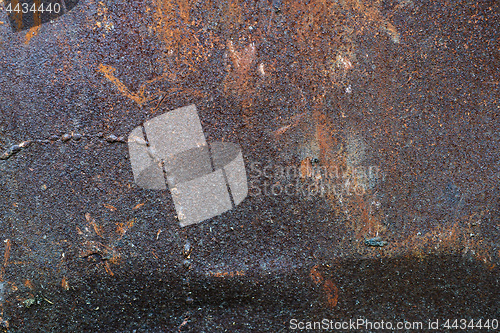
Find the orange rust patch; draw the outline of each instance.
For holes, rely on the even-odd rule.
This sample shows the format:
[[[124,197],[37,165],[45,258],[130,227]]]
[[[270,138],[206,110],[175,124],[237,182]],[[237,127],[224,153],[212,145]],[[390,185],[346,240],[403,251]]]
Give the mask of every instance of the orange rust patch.
[[[238,76],[241,77],[245,76],[249,71],[251,66],[255,59],[257,54],[255,45],[252,43],[248,44],[244,49],[240,51],[236,50],[234,46],[232,41],[228,41],[227,45],[232,62]]]
[[[40,24],[38,25],[33,26],[35,27],[30,28],[26,34],[26,39],[24,43],[27,44],[29,44],[30,40],[38,34],[40,30],[41,26]]]
[[[116,232],[121,236],[122,236],[134,225],[135,219],[122,223],[116,223],[117,227]]]
[[[247,121],[247,117],[249,117],[254,113],[251,109],[253,103],[255,88],[255,80],[254,73],[250,74],[257,56],[257,51],[254,43],[250,43],[240,50],[235,47],[232,41],[228,40],[227,44],[228,54],[232,62],[232,66],[228,68],[228,74],[224,80],[224,91],[231,94],[240,100],[243,109],[245,121],[250,125]]]
[[[63,276],[61,283],[61,287],[65,290],[69,290],[69,285],[67,280],[65,276]]]
[[[114,29],[114,25],[110,18],[109,14],[108,13],[109,11],[104,2],[100,1],[98,3],[96,22],[95,23],[98,28],[103,28],[108,32]]]
[[[318,269],[320,265],[317,265],[312,268],[310,272],[310,276],[313,282],[318,286],[325,282],[322,286],[323,291],[326,297],[326,304],[329,308],[333,308],[337,305],[339,296],[339,291],[337,287],[331,279],[325,279]]]
[[[29,279],[25,279],[24,285],[29,288],[29,289],[34,290],[34,286],[30,280]]]
[[[362,185],[361,185],[357,176],[347,164],[347,153],[344,147],[341,143],[345,141],[329,122],[327,116],[320,111],[323,105],[322,98],[318,98],[313,115],[316,123],[316,130],[320,151],[320,157],[324,165],[329,169],[333,169],[338,170],[339,167],[346,172],[336,182],[342,182],[341,186],[346,187],[346,190],[352,195],[344,196],[340,202],[337,192],[333,192],[327,193],[329,199],[333,208],[337,213],[341,211],[347,214],[348,219],[350,223],[348,226],[355,232],[356,238],[363,239],[368,235],[384,232],[386,228],[383,224],[383,216],[382,212],[374,213],[370,205],[375,199],[374,195]]]
[[[310,276],[313,281],[316,285],[320,284],[323,280],[323,278],[321,274],[318,270],[319,265],[315,265],[311,270],[310,272]]]
[[[309,178],[312,177],[312,173],[313,169],[312,166],[311,159],[309,156],[301,161],[300,170],[301,175],[301,179]]]
[[[335,307],[337,305],[339,296],[339,291],[336,285],[329,279],[328,278],[323,286],[323,289],[327,297],[327,305],[331,308]]]
[[[154,18],[157,23],[154,28],[158,36],[163,42],[170,57],[175,59],[176,65],[185,65],[191,72],[197,69],[197,63],[206,61],[210,55],[213,44],[218,38],[211,32],[207,31],[206,34],[210,36],[203,44],[197,37],[197,27],[191,19],[190,12],[196,4],[185,0],[154,0],[155,8],[153,11]],[[166,72],[170,73],[169,77],[175,79],[176,73],[169,64],[167,60],[161,64],[165,67]],[[217,8],[217,5],[210,3],[205,3],[202,10],[210,12]]]
[[[385,226],[374,216],[370,214],[369,203],[360,195],[354,195],[354,203],[352,206],[353,211],[353,215],[358,217],[356,225],[356,237],[359,239],[363,239],[366,235],[377,234],[386,230]]]

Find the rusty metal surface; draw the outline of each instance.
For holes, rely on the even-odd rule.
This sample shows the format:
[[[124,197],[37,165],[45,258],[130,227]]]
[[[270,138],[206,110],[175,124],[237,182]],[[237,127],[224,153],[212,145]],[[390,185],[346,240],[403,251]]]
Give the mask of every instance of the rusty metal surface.
[[[4,243],[0,281],[1,329],[14,332],[113,331],[159,332],[288,331],[291,318],[316,319],[428,320],[437,318],[498,319],[500,246],[499,197],[499,6],[497,1],[229,1],[225,2],[169,0],[132,3],[88,0],[51,22],[14,33],[3,9],[0,28],[0,148],[0,236]],[[144,190],[134,184],[125,137],[136,127],[163,112],[195,103],[208,141],[239,142],[244,156],[251,193],[238,207],[208,221],[180,229],[169,191]],[[283,192],[287,184],[293,193]]]

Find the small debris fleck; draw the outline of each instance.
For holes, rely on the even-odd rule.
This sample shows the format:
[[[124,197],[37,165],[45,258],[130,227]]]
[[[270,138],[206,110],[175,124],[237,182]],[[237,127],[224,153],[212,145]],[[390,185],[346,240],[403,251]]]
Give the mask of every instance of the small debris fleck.
[[[82,135],[78,133],[74,133],[73,135],[73,139],[76,141],[79,141],[82,137]]]
[[[26,141],[24,141],[19,144],[20,147],[22,148],[26,148],[30,146],[32,142],[33,141],[28,140]]]
[[[17,152],[21,151],[22,147],[21,149],[20,145],[13,145],[10,149],[13,153],[17,153]]]
[[[365,245],[368,246],[378,247],[382,247],[388,244],[388,242],[381,239],[383,238],[380,237],[373,237],[375,238],[365,239]]]
[[[118,137],[114,136],[116,135],[110,134],[112,135],[107,135],[105,138],[106,141],[110,143],[116,142],[118,141]]]
[[[28,147],[31,143],[33,141],[24,141],[19,144],[16,144],[10,147],[4,151],[5,152],[0,155],[0,160],[6,160],[8,159],[15,154],[19,152],[24,148]]]
[[[38,304],[37,300],[34,298],[29,298],[25,300],[24,299],[23,303],[26,308],[28,308],[35,304],[36,303]]]
[[[189,259],[191,253],[193,249],[192,248],[190,243],[188,242],[186,242],[183,249],[183,255],[187,258]]]
[[[191,265],[191,261],[187,259],[185,260],[184,260],[182,264],[183,264],[184,268],[189,269],[190,269]]]

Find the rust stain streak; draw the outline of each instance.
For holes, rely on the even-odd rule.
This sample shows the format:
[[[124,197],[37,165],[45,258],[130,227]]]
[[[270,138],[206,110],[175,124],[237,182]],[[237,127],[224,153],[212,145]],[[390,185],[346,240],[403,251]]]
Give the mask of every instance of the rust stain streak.
[[[208,275],[215,277],[222,278],[229,277],[242,276],[246,275],[244,271],[239,271],[221,272],[216,272],[210,271],[209,270]]]
[[[111,205],[107,204],[103,204],[103,206],[113,212],[117,210],[117,208]]]
[[[0,281],[4,281],[4,276],[6,267],[8,264],[9,256],[10,258],[11,243],[10,239],[6,239],[5,241],[5,245],[4,260],[2,268],[0,274]]]
[[[309,157],[302,159],[300,166],[300,176],[302,180],[306,178],[308,178],[312,177],[313,172],[312,174],[313,169],[312,165],[312,161],[310,157]]]
[[[290,120],[290,124],[289,124],[278,129],[272,132],[272,134],[275,138],[276,139],[280,136],[286,132],[290,129],[293,128],[299,124],[301,120],[307,113],[308,112],[303,112],[303,113],[293,116]]]
[[[114,84],[119,91],[125,96],[129,98],[135,102],[140,106],[149,101],[155,99],[157,95],[164,92],[157,92],[148,97],[145,94],[145,90],[148,84],[150,84],[160,80],[165,79],[165,75],[146,81],[146,83],[142,84],[137,92],[131,92],[126,85],[119,80],[114,74],[117,69],[107,65],[99,64],[97,71],[103,74],[110,82]]]
[[[142,207],[143,207],[145,203],[140,203],[136,205],[131,209],[134,210],[138,209]]]
[[[145,101],[137,95],[139,94],[132,93],[113,73],[117,70],[111,66],[107,66],[102,64],[100,64],[98,68],[98,71],[102,73],[109,81],[113,83],[122,94],[136,102],[137,104],[141,104]]]
[[[23,25],[22,16],[22,12],[13,12],[15,22],[17,30],[18,30],[22,29]],[[20,3],[18,0],[12,0],[11,4],[12,8],[13,9],[17,8],[15,7],[21,4]]]
[[[110,267],[109,263],[107,260],[104,264],[105,269],[107,273],[111,276],[114,276],[114,274]]]

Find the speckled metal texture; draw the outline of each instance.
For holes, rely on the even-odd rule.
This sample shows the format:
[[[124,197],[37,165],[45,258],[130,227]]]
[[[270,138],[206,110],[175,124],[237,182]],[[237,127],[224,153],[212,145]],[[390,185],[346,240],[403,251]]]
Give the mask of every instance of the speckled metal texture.
[[[4,8],[0,13],[0,232],[2,260],[0,274],[0,327],[7,332],[290,332],[290,320],[379,320],[499,319],[500,224],[499,219],[499,58],[499,6],[497,1],[352,0],[266,1],[213,1],[155,0],[135,2],[81,0],[71,11],[49,22],[14,33]],[[237,207],[209,220],[181,228],[169,190],[148,190],[135,185],[125,140],[134,128],[165,112],[195,103],[207,142],[232,142],[241,146],[250,194]]]

